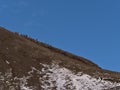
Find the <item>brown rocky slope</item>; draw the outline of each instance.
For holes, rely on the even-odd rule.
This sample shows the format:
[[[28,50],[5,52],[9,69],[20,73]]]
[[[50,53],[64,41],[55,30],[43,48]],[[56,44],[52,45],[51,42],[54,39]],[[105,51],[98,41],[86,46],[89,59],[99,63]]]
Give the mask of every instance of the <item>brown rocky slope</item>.
[[[71,78],[72,75],[76,75],[80,72],[82,73],[81,76],[84,74],[89,76],[97,80],[103,80],[107,82],[114,83],[119,83],[115,86],[120,86],[120,73],[102,69],[97,65],[92,62],[91,61],[84,58],[67,52],[38,41],[28,37],[27,35],[21,35],[17,33],[14,33],[9,31],[4,28],[0,27],[0,90],[80,90],[94,90],[90,88],[94,88],[93,86],[89,87],[89,85],[84,87],[88,87],[89,88],[84,88],[78,87],[74,85],[71,88],[68,83],[64,88],[60,88],[60,84],[58,87],[57,84],[56,79],[51,81],[50,80],[51,76],[45,76],[47,72],[48,73],[52,75],[56,75],[54,71],[58,70],[57,72],[64,68],[66,70],[59,72],[61,73],[65,71],[69,73],[67,74],[61,74],[63,75],[70,76],[68,77]],[[115,87],[114,85],[113,87],[109,87],[104,85],[102,86],[107,87],[102,89],[112,88]],[[70,80],[72,81],[72,79],[69,79],[65,81]],[[98,90],[103,90],[99,88]],[[71,76],[68,75],[70,75],[71,72],[71,75]],[[56,78],[58,76],[57,74]],[[45,79],[42,78],[46,77],[45,78]],[[69,70],[70,72],[67,71]],[[74,83],[69,83],[72,84]]]

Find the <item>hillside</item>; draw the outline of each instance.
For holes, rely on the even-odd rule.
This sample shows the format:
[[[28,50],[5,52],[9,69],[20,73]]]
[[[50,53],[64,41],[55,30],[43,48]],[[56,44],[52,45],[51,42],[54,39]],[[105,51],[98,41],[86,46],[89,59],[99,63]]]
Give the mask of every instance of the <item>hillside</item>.
[[[102,69],[102,68],[95,64],[91,61],[79,56],[77,56],[73,54],[59,49],[46,44],[33,39],[28,37],[27,35],[23,35],[16,33],[11,32],[7,30],[4,28],[0,27],[0,90],[105,90],[115,90],[111,88],[119,88],[119,89],[116,90],[120,90],[119,86],[120,86],[120,73]]]

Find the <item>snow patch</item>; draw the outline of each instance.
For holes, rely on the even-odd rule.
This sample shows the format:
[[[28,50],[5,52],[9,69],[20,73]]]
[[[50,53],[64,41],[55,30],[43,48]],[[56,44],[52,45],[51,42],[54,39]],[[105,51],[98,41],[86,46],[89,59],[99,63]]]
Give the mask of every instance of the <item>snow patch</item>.
[[[8,64],[10,64],[10,62],[6,60],[4,61]]]
[[[26,77],[26,76],[21,77],[23,78],[13,77],[12,73],[12,69],[8,69],[10,70],[7,70],[7,72],[3,74],[3,73],[0,72],[0,90],[14,90],[18,90],[19,87],[20,90],[34,90],[32,89],[30,88],[32,87],[28,87],[27,84],[27,79],[28,79],[31,77],[29,76]],[[17,88],[17,89],[16,89],[16,88]]]
[[[85,74],[84,74],[81,72],[80,72],[77,74],[75,74],[71,71],[63,67],[61,67],[57,65],[53,64],[52,66],[48,65],[44,65],[46,64],[42,65],[45,67],[42,69],[42,73],[46,73],[45,74],[41,79],[40,77],[40,81],[42,81],[42,86],[44,89],[45,90],[50,90],[54,88],[57,88],[54,90],[101,90],[110,88],[118,86],[120,86],[120,83],[112,83],[112,82],[99,79],[94,78],[89,75]]]
[[[60,66],[56,64],[49,65],[45,64],[40,64],[43,66],[42,70],[39,70],[34,67],[31,67],[31,71],[28,72],[28,76],[24,76],[20,78],[16,77],[13,77],[12,73],[12,69],[10,69],[5,73],[4,74],[0,72],[0,90],[31,90],[37,90],[34,88],[38,88],[35,86],[28,86],[28,82],[27,81],[32,77],[35,71],[37,76],[38,74],[39,82],[39,83],[42,89],[40,90],[101,90],[108,89],[114,87],[120,86],[120,83],[113,83],[109,81],[104,80],[99,78],[100,79],[93,78],[92,76],[85,74],[81,72],[79,72],[76,74],[74,73],[70,70],[66,68]]]

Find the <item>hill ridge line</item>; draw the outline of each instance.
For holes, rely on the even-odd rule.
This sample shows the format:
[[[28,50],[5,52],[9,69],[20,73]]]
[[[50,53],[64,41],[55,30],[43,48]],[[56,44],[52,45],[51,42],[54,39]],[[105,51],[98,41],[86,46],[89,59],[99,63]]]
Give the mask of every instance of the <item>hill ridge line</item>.
[[[80,56],[74,54],[67,51],[65,51],[61,49],[57,48],[53,46],[42,42],[37,40],[37,39],[32,38],[27,35],[24,35],[17,32],[13,32],[9,30],[5,29],[7,28],[1,27],[0,28],[0,29],[5,30],[9,32],[13,33],[19,36],[24,37],[24,38],[33,42],[37,44],[38,45],[40,45],[46,48],[48,48],[48,49],[57,53],[59,53],[70,58],[82,61],[82,62],[91,66],[94,66],[100,69],[102,68],[100,67],[96,64],[89,60]]]

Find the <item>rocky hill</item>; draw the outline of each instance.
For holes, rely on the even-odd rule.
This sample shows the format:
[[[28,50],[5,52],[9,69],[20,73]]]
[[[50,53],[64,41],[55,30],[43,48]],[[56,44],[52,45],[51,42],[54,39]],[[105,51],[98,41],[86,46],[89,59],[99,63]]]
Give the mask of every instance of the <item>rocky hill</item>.
[[[21,35],[17,33],[14,33],[9,31],[4,28],[0,27],[0,90],[120,90],[120,73],[102,69],[97,65],[92,62],[91,61],[79,56],[77,56],[73,54],[59,49],[46,44],[33,39],[28,37],[27,35]]]

